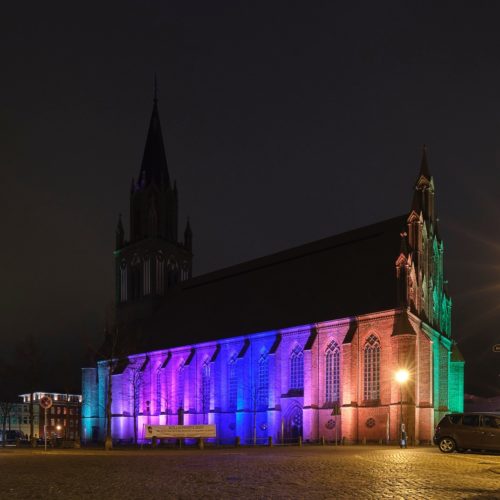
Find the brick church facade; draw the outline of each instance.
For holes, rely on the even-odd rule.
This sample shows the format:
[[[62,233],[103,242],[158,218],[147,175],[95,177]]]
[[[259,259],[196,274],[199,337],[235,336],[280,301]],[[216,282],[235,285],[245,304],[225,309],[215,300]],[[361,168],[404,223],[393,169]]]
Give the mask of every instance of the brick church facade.
[[[111,431],[114,440],[141,440],[144,425],[215,423],[219,442],[266,442],[270,437],[276,442],[343,438],[346,442],[374,441],[397,442],[402,421],[411,439],[429,443],[435,424],[445,412],[463,411],[464,360],[451,336],[451,302],[443,275],[443,243],[439,234],[434,203],[434,185],[424,148],[409,213],[375,224],[200,276],[192,277],[193,235],[188,220],[181,242],[178,236],[178,190],[169,176],[156,98],[138,180],[133,180],[130,195],[130,236],[127,241],[121,219],[115,235],[116,302],[114,322],[108,328],[105,345],[108,355],[95,366],[83,369],[82,436],[84,440],[104,440],[106,425],[106,399],[111,395]],[[401,385],[394,379],[396,370],[403,368],[409,371],[409,380]]]

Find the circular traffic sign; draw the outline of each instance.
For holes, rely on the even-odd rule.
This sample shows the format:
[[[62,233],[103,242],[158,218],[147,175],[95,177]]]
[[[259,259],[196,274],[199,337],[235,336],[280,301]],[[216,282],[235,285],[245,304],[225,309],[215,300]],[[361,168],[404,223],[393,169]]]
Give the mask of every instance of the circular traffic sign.
[[[50,409],[48,408],[52,407],[52,400],[49,396],[45,395],[40,398],[40,406],[45,409]]]

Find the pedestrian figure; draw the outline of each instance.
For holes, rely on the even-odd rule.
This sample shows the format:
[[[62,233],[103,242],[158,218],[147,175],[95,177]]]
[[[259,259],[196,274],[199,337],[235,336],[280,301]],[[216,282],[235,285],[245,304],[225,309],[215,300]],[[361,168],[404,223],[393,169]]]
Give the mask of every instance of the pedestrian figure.
[[[401,434],[400,447],[402,448],[406,448],[407,446],[407,438],[405,428],[405,426],[403,422],[401,425]]]

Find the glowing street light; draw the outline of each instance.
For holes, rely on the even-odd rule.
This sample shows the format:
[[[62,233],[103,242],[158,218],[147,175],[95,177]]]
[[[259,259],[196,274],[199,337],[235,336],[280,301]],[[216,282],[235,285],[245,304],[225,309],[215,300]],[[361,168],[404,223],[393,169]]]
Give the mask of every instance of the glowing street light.
[[[396,372],[395,377],[396,381],[401,385],[406,382],[407,382],[409,378],[409,374],[408,370],[404,369],[401,369]]]
[[[405,427],[403,421],[403,410],[402,387],[409,379],[409,374],[408,370],[404,369],[399,369],[395,375],[395,379],[398,383],[400,387],[400,427],[401,431],[400,446],[402,448],[406,448],[406,436]]]

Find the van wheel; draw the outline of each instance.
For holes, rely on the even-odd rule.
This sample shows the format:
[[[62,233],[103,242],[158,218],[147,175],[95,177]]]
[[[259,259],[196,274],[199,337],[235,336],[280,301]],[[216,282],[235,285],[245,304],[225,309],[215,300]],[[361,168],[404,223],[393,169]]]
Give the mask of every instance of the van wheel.
[[[447,437],[443,438],[439,441],[439,448],[441,452],[446,453],[450,453],[456,450],[456,445],[455,441],[451,438]]]

